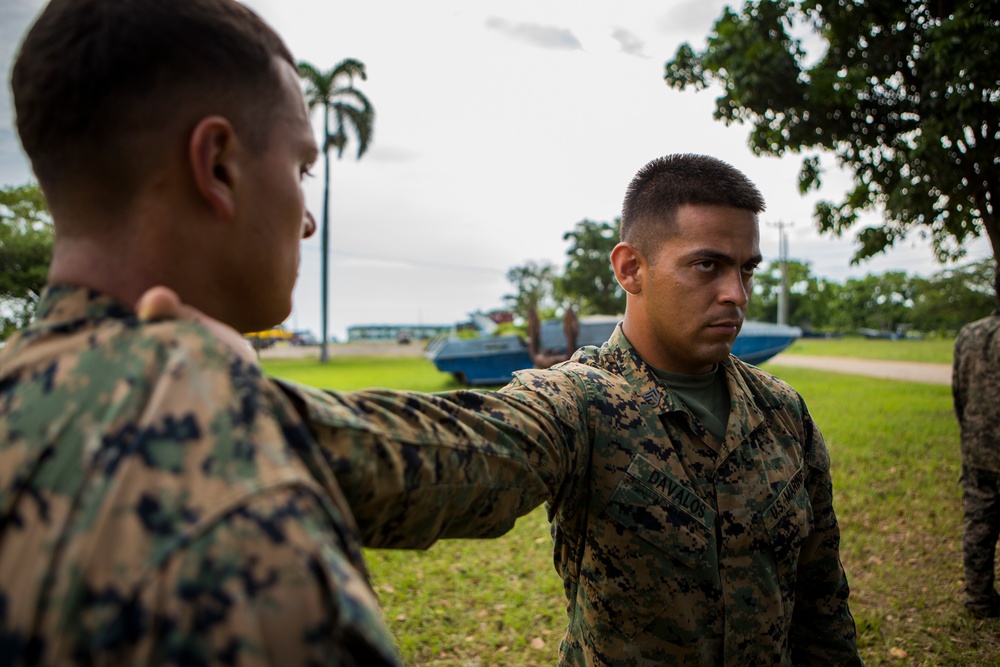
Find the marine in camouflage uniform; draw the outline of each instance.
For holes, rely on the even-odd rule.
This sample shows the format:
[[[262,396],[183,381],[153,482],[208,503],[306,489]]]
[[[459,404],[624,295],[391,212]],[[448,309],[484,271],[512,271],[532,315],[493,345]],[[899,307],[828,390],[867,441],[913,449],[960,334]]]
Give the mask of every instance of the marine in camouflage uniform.
[[[345,394],[321,392],[282,382],[329,456],[368,547],[425,548],[439,538],[488,536],[508,530],[516,516],[547,500],[552,526],[555,565],[564,583],[569,624],[560,649],[560,665],[859,665],[847,580],[839,559],[839,529],[833,508],[829,453],[800,396],[784,382],[731,356],[721,364],[732,402],[724,442],[714,443],[702,423],[634,350],[619,327],[603,348],[583,348],[571,360],[547,370],[522,371],[501,392],[465,391],[428,395],[374,390]]]
[[[133,313],[110,298],[82,288],[50,286],[42,296],[35,323],[9,340],[0,355],[0,662],[6,665],[53,664],[316,665],[396,665],[400,663],[365,574],[357,529],[328,464],[290,403],[259,371],[194,324],[173,322],[140,325]]]
[[[964,604],[974,615],[982,617],[1000,617],[1000,596],[995,589],[995,553],[1000,530],[1000,309],[992,315],[964,326],[955,341],[953,383],[954,405],[961,431],[962,482],[964,522],[963,541],[964,581]]]
[[[749,303],[753,274],[761,259],[757,215],[764,207],[762,195],[743,173],[710,156],[672,155],[651,161],[632,179],[623,204],[621,238],[609,257],[617,279],[627,296],[623,320],[605,347],[580,350],[570,361],[547,370],[523,371],[501,392],[460,392],[431,396],[375,391],[340,396],[285,386],[329,456],[367,545],[378,547],[426,547],[438,538],[483,536],[505,531],[519,514],[547,501],[552,526],[555,565],[565,585],[569,623],[561,645],[560,664],[625,667],[663,665],[860,665],[846,577],[839,559],[839,529],[833,509],[829,455],[801,397],[781,381],[733,358],[730,352]]]
[[[37,321],[7,343],[0,360],[0,665],[399,665],[399,659],[367,580],[358,531],[329,466],[291,404],[254,364],[194,323],[141,324],[129,308],[150,286],[164,284],[210,315],[243,332],[270,327],[288,316],[302,240],[316,229],[305,207],[300,181],[319,154],[294,59],[277,34],[244,5],[232,0],[49,0],[24,38],[10,75],[19,136],[52,212],[55,240],[48,287],[38,304]]]

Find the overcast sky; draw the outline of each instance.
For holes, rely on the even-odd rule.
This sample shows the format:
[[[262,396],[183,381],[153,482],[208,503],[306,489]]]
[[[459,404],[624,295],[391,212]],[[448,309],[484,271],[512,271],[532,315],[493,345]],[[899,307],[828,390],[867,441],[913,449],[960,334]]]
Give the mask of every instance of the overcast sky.
[[[504,277],[508,268],[533,260],[563,266],[568,245],[561,237],[580,220],[610,221],[619,215],[623,193],[632,176],[646,161],[671,152],[707,153],[730,162],[757,182],[769,206],[761,218],[761,248],[766,262],[778,259],[778,221],[788,225],[790,257],[810,262],[814,274],[838,281],[893,269],[928,275],[940,269],[926,243],[912,237],[885,256],[855,268],[849,265],[854,239],[820,237],[811,218],[816,199],[837,199],[850,182],[829,161],[824,190],[804,198],[797,191],[798,158],[757,158],[747,147],[747,127],[727,127],[711,118],[717,91],[679,93],[663,84],[663,66],[684,40],[699,49],[725,2],[721,0],[631,0],[625,4],[593,0],[507,0],[498,3],[475,0],[372,1],[344,3],[292,0],[246,0],[283,37],[296,57],[326,70],[347,56],[366,63],[369,80],[358,83],[376,108],[374,143],[360,162],[349,146],[342,161],[332,160],[330,333],[342,339],[349,325],[380,323],[453,324],[473,311],[499,308],[512,289]],[[20,184],[33,179],[13,130],[8,73],[20,39],[42,4],[42,0],[0,0],[0,64],[8,77],[0,101],[0,184]],[[289,328],[320,331],[319,234],[305,243]],[[322,164],[305,186],[308,204],[319,220],[322,206]],[[988,243],[981,239],[969,247],[969,260],[990,256]]]

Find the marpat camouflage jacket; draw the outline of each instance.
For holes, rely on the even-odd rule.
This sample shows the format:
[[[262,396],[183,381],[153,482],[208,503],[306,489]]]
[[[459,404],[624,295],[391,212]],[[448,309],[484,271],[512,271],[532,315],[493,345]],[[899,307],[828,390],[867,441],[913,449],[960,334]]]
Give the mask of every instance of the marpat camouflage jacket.
[[[962,328],[955,342],[953,378],[952,384],[954,405],[961,431],[961,451],[963,464],[968,467],[1000,472],[1000,311],[990,316],[968,324]]]
[[[547,501],[554,540],[555,565],[565,584],[569,624],[561,646],[560,664],[628,666],[697,665],[860,665],[846,577],[839,558],[839,530],[833,507],[828,451],[800,396],[781,380],[732,358],[725,362],[732,407],[725,442],[707,446],[705,429],[633,350],[619,328],[602,348],[583,348],[570,361],[549,369],[521,371],[501,392],[463,391],[426,395],[377,390],[340,394],[281,383],[305,416],[335,470],[368,547],[424,548],[440,538],[497,536],[510,528],[516,517]]]
[[[295,411],[273,384],[194,324],[171,322],[140,325],[132,312],[107,297],[79,288],[49,287],[41,298],[35,323],[10,340],[0,354],[0,662],[5,665],[44,664],[130,665],[151,664],[218,665],[396,665],[400,663],[364,571],[356,528],[330,470]]]

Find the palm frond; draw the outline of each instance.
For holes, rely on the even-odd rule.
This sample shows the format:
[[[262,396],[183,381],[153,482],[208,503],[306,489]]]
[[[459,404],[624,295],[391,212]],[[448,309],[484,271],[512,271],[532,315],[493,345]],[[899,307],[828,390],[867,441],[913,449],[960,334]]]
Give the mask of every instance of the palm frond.
[[[340,101],[353,98],[354,103],[353,106],[366,110],[370,110],[373,108],[371,102],[363,92],[352,86],[336,88],[332,93],[331,97]],[[344,103],[347,104],[346,100]]]
[[[304,93],[309,110],[324,104],[330,97],[334,89],[334,79],[331,73],[324,73],[309,63],[303,61],[298,64],[298,75],[305,82]]]
[[[373,137],[374,117],[374,110],[369,106],[360,108],[340,103],[336,103],[333,108],[337,121],[338,134],[345,135],[345,128],[349,127],[357,138],[358,147],[357,158],[362,157],[370,145]],[[339,146],[338,157],[342,154],[343,146]]]
[[[357,158],[361,157],[368,149],[371,143],[375,115],[373,107],[367,96],[352,85],[355,77],[363,80],[367,78],[365,65],[357,59],[346,58],[325,73],[304,60],[298,64],[299,77],[304,81],[304,93],[310,110],[322,105],[325,113],[332,113],[334,124],[330,135],[323,140],[323,149],[325,153],[331,148],[336,148],[338,158],[342,157],[348,138],[347,128],[357,139],[358,145]],[[336,85],[346,79],[346,85]]]
[[[352,80],[355,76],[363,80],[367,79],[365,64],[356,59],[350,58],[345,58],[330,71],[332,78],[335,79],[345,76]]]

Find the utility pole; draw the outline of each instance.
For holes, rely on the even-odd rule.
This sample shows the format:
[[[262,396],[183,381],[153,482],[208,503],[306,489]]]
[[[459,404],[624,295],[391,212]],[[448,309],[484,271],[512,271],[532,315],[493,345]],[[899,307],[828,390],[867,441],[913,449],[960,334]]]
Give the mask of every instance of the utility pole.
[[[788,273],[787,269],[788,253],[788,238],[784,228],[791,227],[791,223],[787,223],[780,221],[769,225],[778,229],[779,235],[779,256],[781,276],[780,290],[778,296],[778,302],[777,323],[780,325],[788,325]]]

